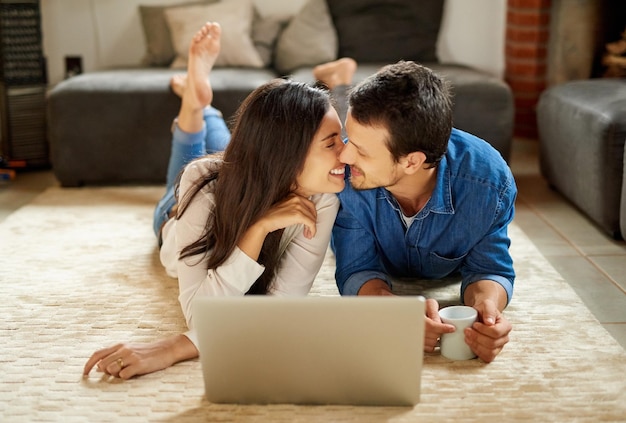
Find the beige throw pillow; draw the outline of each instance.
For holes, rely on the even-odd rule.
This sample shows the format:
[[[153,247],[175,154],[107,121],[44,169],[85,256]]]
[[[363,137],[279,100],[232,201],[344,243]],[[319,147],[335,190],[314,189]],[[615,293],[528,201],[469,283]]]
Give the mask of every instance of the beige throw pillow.
[[[174,59],[176,54],[171,42],[171,35],[166,20],[164,12],[169,8],[184,7],[195,5],[214,3],[219,0],[205,0],[201,1],[195,1],[181,4],[152,6],[153,5],[140,5],[139,10],[146,46],[146,53],[142,61],[145,66],[169,66]]]
[[[215,66],[255,67],[256,68],[263,67],[263,62],[251,39],[251,31],[254,12],[251,0],[235,0],[213,4],[174,8],[165,10],[165,15],[171,35],[176,57],[170,68],[185,68],[187,64],[189,46],[192,38],[202,25],[208,21],[218,22],[222,27],[221,48]]]
[[[276,69],[283,74],[287,74],[302,66],[312,66],[337,59],[338,39],[329,11],[326,0],[309,0],[282,32],[277,42],[274,61]]]

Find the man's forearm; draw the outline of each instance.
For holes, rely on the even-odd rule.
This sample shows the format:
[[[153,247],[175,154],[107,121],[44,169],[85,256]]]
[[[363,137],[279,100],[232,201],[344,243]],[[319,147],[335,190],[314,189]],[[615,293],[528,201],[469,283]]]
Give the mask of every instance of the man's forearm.
[[[363,284],[359,290],[357,295],[393,295],[392,291],[387,283],[381,279],[372,279]]]
[[[486,298],[494,301],[500,311],[504,310],[507,304],[507,294],[505,289],[497,282],[490,280],[481,280],[471,284],[465,289],[464,296],[464,303],[469,306],[473,306],[477,303],[483,302]]]

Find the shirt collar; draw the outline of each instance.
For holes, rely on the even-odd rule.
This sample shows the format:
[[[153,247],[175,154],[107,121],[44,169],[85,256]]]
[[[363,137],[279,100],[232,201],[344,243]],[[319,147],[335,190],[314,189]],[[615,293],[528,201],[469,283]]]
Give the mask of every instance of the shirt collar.
[[[451,175],[449,166],[447,162],[447,155],[444,155],[438,166],[437,173],[437,182],[430,200],[426,206],[434,213],[447,214],[453,214],[455,213],[452,201],[451,184]]]

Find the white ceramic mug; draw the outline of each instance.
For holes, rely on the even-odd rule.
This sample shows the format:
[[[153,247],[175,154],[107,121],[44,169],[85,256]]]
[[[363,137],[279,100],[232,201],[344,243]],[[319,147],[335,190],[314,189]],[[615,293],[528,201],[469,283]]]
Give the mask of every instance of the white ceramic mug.
[[[477,357],[465,342],[464,329],[471,326],[477,319],[477,310],[468,306],[450,306],[440,309],[439,314],[443,323],[455,325],[455,332],[442,334],[440,345],[441,354],[445,357],[454,360],[467,360]]]

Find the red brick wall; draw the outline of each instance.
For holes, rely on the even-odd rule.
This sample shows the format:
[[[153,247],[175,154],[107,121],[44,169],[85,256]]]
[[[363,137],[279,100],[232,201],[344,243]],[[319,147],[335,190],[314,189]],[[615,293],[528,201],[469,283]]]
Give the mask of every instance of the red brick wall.
[[[505,45],[505,79],[513,91],[515,106],[515,118],[514,135],[522,137],[533,138],[537,137],[535,109],[539,96],[546,87],[547,51],[549,36],[550,0],[508,0]]]

